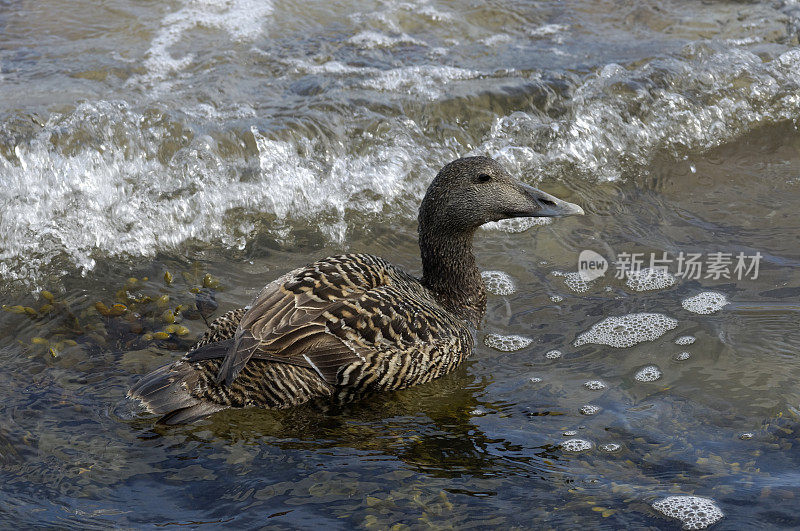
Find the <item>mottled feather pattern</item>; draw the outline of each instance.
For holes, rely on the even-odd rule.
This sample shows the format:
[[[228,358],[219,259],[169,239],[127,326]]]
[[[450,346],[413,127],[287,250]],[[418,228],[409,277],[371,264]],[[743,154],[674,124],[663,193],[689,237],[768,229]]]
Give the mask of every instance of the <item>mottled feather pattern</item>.
[[[443,310],[431,293],[414,278],[379,257],[361,254],[351,254],[328,258],[288,273],[262,290],[249,308],[229,311],[211,323],[210,327],[179,364],[191,364],[196,373],[186,390],[193,399],[228,407],[257,406],[271,408],[284,408],[321,398],[352,399],[374,391],[398,389],[429,381],[451,371],[469,354],[473,346],[473,339],[465,323]],[[219,349],[223,341],[230,343],[230,348]]]

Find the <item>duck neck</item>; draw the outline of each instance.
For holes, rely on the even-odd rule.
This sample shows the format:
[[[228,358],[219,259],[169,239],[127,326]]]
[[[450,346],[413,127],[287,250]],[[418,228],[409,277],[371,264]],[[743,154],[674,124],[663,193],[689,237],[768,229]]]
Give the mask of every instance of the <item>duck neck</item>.
[[[472,242],[474,230],[454,234],[435,229],[431,230],[425,223],[421,222],[419,228],[419,242],[423,267],[422,284],[431,291],[442,306],[460,318],[468,321],[476,328],[485,313],[486,305],[485,287],[472,252]]]

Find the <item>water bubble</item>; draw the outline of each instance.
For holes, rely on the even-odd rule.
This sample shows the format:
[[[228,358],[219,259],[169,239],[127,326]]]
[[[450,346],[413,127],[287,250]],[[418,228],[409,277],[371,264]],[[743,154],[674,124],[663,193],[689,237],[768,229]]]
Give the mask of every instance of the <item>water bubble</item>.
[[[706,291],[708,292],[702,292],[695,296],[687,298],[682,301],[683,308],[691,312],[699,314],[710,314],[716,312],[729,303],[727,297],[723,294],[716,292]]]
[[[645,291],[663,289],[671,286],[676,283],[676,278],[667,271],[661,268],[642,268],[644,269],[635,270],[627,272],[627,278],[626,285],[630,288],[636,291]]]
[[[476,408],[471,411],[470,410],[470,415],[475,416],[482,416],[486,414],[486,410],[485,410],[481,408]]]
[[[696,340],[695,336],[687,335],[686,336],[682,336],[678,338],[675,340],[675,344],[683,346],[693,344]]]
[[[748,440],[753,438],[755,434],[748,432],[745,433],[742,433],[739,438],[742,440]]]
[[[495,222],[490,222],[483,225],[482,228],[486,230],[494,230],[511,233],[518,233],[523,232],[535,226],[539,226],[551,224],[553,222],[552,218],[546,217],[529,217],[525,218],[516,218],[506,219]]]
[[[588,291],[592,281],[587,281],[577,272],[552,271],[552,275],[558,277],[563,277],[565,285],[575,292],[580,293]]]
[[[657,339],[667,331],[677,327],[678,321],[665,315],[656,313],[636,313],[615,317],[609,317],[593,325],[590,330],[580,335],[573,344],[579,346],[587,343],[608,345],[619,348],[626,348],[641,342]]]
[[[584,385],[587,389],[592,390],[602,390],[606,388],[607,387],[605,383],[599,380],[592,380],[585,382]]]
[[[533,383],[538,383],[542,382],[542,378],[538,377],[531,377],[530,376],[529,381]]]
[[[548,359],[557,359],[561,358],[563,354],[560,350],[554,349],[545,353],[545,358]]]
[[[560,295],[552,295],[549,297],[551,301],[555,303],[562,302],[564,299],[564,297]]]
[[[589,441],[575,438],[576,439],[570,439],[563,442],[559,445],[563,450],[570,452],[578,452],[585,451],[589,450],[593,448],[593,443]]]
[[[600,450],[606,452],[611,453],[620,450],[621,446],[620,444],[616,443],[605,443],[599,447]]]
[[[496,295],[509,295],[515,292],[514,282],[510,276],[504,272],[500,271],[485,271],[480,274],[483,280],[487,291]]]
[[[568,437],[573,437],[577,435],[577,430],[568,430],[562,433],[564,434],[561,435]]]
[[[589,416],[594,415],[600,412],[601,408],[600,407],[595,405],[588,404],[583,406],[580,410],[581,414]]]
[[[651,365],[641,368],[635,375],[635,380],[642,382],[650,382],[658,380],[662,374],[659,368],[655,365]]]
[[[689,352],[684,351],[677,354],[674,358],[677,361],[683,361],[688,360],[691,356]]]
[[[665,516],[677,519],[683,524],[683,528],[688,530],[703,529],[719,521],[724,515],[712,499],[694,496],[670,496],[652,503],[653,508]]]
[[[515,351],[526,347],[532,343],[533,339],[518,335],[509,335],[489,334],[484,338],[484,343],[488,346],[497,350],[505,352]]]

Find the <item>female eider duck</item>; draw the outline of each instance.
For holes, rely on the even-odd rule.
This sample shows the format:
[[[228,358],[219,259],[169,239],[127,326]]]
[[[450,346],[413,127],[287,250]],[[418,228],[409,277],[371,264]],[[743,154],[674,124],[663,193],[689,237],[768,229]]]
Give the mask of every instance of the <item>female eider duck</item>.
[[[477,327],[486,310],[486,291],[472,252],[473,233],[483,223],[518,217],[548,217],[583,214],[583,209],[513,179],[496,161],[486,157],[468,157],[446,164],[430,185],[419,209],[418,226],[423,272],[419,280],[381,258],[361,253],[330,257],[292,271],[267,285],[248,308],[233,310],[220,317],[182,359],[149,373],[129,391],[128,396],[141,400],[150,412],[161,415],[160,422],[168,424],[187,423],[229,407],[287,408],[317,399],[351,399],[376,391],[400,389],[430,381],[455,369],[471,352],[474,345],[471,327]]]

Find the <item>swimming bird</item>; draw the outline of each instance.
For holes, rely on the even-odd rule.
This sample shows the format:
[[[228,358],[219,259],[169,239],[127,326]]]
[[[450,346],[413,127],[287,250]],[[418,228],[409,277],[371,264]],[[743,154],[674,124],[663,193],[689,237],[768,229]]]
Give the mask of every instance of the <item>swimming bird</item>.
[[[161,415],[159,422],[167,424],[188,423],[229,407],[287,408],[314,400],[352,400],[377,391],[400,389],[430,381],[455,369],[474,348],[473,330],[478,327],[486,308],[485,288],[472,251],[473,234],[480,225],[503,219],[521,217],[549,217],[583,214],[582,208],[515,180],[496,160],[480,156],[457,159],[441,169],[428,188],[419,209],[418,230],[423,272],[419,280],[383,259],[369,254],[347,254],[326,258],[289,272],[264,287],[249,307],[233,310],[219,317],[184,357],[145,376],[127,392],[129,397],[140,400],[150,412]]]

